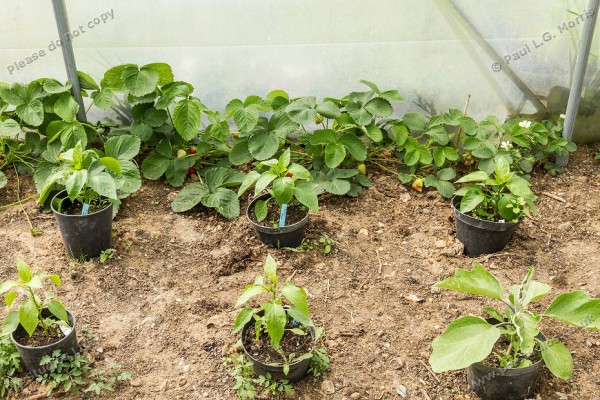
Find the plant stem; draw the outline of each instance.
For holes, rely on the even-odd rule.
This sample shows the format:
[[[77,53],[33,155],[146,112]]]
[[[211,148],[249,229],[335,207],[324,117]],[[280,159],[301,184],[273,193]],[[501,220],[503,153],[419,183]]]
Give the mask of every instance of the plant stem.
[[[17,200],[16,204],[19,204],[23,212],[30,227],[30,234],[33,236],[37,236],[33,234],[35,230],[36,230],[31,222],[30,218],[23,205],[23,203],[20,198],[20,181],[18,172],[16,167],[13,163],[13,169],[14,167],[16,177],[17,185],[17,190],[16,192]]]
[[[397,172],[393,170],[388,168],[377,162],[370,160],[369,161],[369,162],[377,166],[383,170],[386,171],[395,175],[397,175]]]
[[[36,300],[35,294],[34,293],[30,286],[27,287],[31,295],[31,297],[35,305],[38,312],[38,320],[40,323],[43,329],[46,336],[49,336],[48,329],[46,325],[42,316],[42,309],[41,307]]]
[[[32,199],[37,197],[37,195],[33,195],[31,196],[30,196],[21,200],[11,203],[6,205],[0,206],[0,209],[9,208],[16,205],[26,202]]]

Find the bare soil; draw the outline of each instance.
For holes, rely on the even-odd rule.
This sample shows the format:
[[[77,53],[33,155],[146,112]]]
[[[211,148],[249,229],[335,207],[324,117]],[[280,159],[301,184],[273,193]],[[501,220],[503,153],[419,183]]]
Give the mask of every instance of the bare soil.
[[[89,351],[104,350],[97,365],[117,361],[133,374],[133,382],[114,394],[102,395],[108,399],[234,399],[233,382],[221,362],[238,338],[230,335],[236,310],[232,307],[244,288],[261,271],[266,255],[271,252],[280,264],[280,275],[307,289],[314,322],[325,327],[325,340],[331,359],[330,386],[312,377],[298,384],[293,399],[399,399],[403,387],[413,399],[476,399],[476,395],[467,387],[465,371],[435,374],[427,366],[432,340],[455,318],[466,313],[481,315],[480,307],[493,304],[467,295],[431,289],[432,284],[453,274],[456,267],[469,268],[473,262],[481,262],[498,276],[504,287],[520,282],[529,266],[535,266],[537,280],[553,285],[552,296],[539,302],[540,312],[560,291],[583,290],[600,297],[600,162],[593,160],[593,147],[583,147],[573,156],[565,174],[555,178],[539,173],[533,180],[540,215],[523,220],[505,251],[471,259],[462,255],[462,245],[455,240],[453,219],[449,202],[433,192],[419,193],[402,186],[396,177],[373,171],[368,173],[375,184],[357,198],[323,197],[319,213],[311,213],[306,236],[312,241],[326,234],[337,242],[328,256],[318,249],[306,252],[271,249],[261,244],[245,216],[230,222],[201,207],[185,214],[172,214],[170,204],[178,190],[160,182],[145,182],[143,189],[124,202],[114,222],[115,256],[104,265],[95,260],[81,265],[66,257],[53,215],[40,213],[32,200],[24,204],[34,224],[45,231],[40,237],[30,237],[29,227],[19,206],[0,209],[0,278],[15,277],[15,257],[20,256],[35,266],[64,277],[58,293],[69,310],[96,335]],[[543,327],[546,337],[562,337],[574,356],[575,373],[569,381],[561,381],[544,370],[538,389],[538,399],[599,399],[600,384],[600,333],[576,330],[548,320]],[[0,206],[16,200],[14,179],[8,174],[9,186],[0,191]],[[31,180],[23,180],[22,198],[36,193]],[[33,384],[19,398],[39,393]],[[323,391],[333,388],[332,395]]]

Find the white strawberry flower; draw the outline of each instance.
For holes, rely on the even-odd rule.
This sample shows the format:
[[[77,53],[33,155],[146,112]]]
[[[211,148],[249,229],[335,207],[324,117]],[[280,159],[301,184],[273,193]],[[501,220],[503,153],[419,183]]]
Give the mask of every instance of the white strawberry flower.
[[[533,122],[526,120],[524,120],[519,123],[519,125],[520,127],[528,129],[531,127],[532,123]]]
[[[512,145],[510,141],[502,141],[500,145],[501,148],[507,151],[511,149],[512,147]]]
[[[559,118],[564,120],[566,117],[566,115],[564,114],[560,114]]]

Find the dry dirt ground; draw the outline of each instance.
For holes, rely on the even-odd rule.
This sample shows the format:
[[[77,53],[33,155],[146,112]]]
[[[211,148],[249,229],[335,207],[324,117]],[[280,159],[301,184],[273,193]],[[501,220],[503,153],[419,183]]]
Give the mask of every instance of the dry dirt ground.
[[[325,328],[325,341],[331,357],[331,371],[328,377],[336,392],[325,395],[320,381],[312,377],[298,384],[293,399],[402,399],[396,388],[404,385],[412,399],[476,399],[476,395],[468,388],[464,371],[434,375],[427,366],[432,340],[457,316],[470,313],[477,314],[484,302],[467,295],[433,291],[430,285],[453,274],[456,267],[470,268],[473,262],[482,262],[496,274],[505,286],[519,282],[529,266],[535,266],[538,280],[553,285],[554,292],[582,289],[600,297],[600,162],[593,160],[593,148],[583,147],[573,156],[566,173],[555,178],[540,173],[533,179],[541,216],[525,219],[503,253],[470,259],[461,254],[461,245],[454,240],[454,223],[449,203],[434,193],[418,193],[402,186],[395,177],[372,172],[373,187],[356,198],[323,198],[320,211],[311,216],[306,237],[313,240],[328,234],[336,243],[329,256],[318,249],[307,252],[268,249],[259,242],[245,216],[231,222],[202,209],[181,215],[172,213],[169,205],[177,190],[159,182],[146,182],[142,190],[126,200],[114,223],[114,258],[102,265],[97,260],[82,264],[69,260],[63,249],[59,232],[52,215],[40,213],[32,200],[24,204],[34,224],[43,230],[43,235],[33,238],[19,206],[0,209],[0,279],[14,276],[14,260],[19,255],[35,267],[63,275],[64,283],[59,292],[65,304],[95,335],[88,350],[99,366],[114,360],[133,374],[133,381],[114,394],[101,397],[116,399],[234,399],[233,382],[221,363],[236,338],[230,334],[236,311],[232,308],[243,287],[261,272],[265,256],[270,253],[279,261],[281,274],[307,289],[313,318]],[[563,336],[574,357],[575,373],[567,383],[544,372],[538,388],[538,399],[600,399],[600,333],[575,331],[561,324],[545,323],[545,336]],[[14,183],[0,192],[0,205],[12,202],[16,196]],[[35,194],[31,181],[24,178],[21,197]],[[39,388],[31,384],[21,398],[36,394]],[[563,198],[565,203],[542,194],[543,191]]]

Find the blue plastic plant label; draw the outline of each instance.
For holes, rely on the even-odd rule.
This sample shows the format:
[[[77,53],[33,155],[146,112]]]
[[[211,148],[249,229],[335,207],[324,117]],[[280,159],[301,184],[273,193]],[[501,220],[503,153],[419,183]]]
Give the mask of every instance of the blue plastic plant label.
[[[84,203],[82,208],[81,215],[88,215],[89,208],[89,204]]]
[[[279,225],[280,228],[285,226],[286,217],[287,211],[287,204],[283,204],[281,207],[281,212],[280,216]]]

